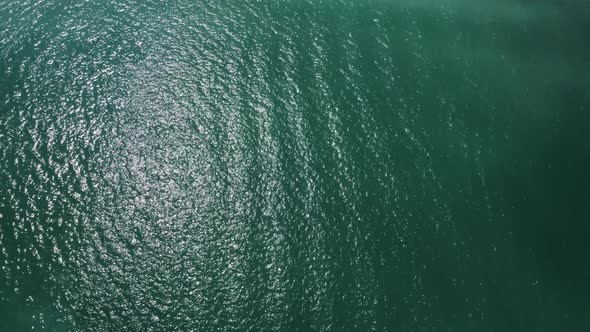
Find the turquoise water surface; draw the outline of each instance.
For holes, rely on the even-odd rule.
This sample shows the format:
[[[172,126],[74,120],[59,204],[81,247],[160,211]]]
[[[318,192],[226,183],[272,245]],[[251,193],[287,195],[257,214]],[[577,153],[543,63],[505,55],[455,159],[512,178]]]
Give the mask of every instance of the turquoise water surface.
[[[585,1],[463,0],[238,0],[109,1],[1,0],[0,5],[0,331],[584,331],[588,328],[590,201],[590,4]]]

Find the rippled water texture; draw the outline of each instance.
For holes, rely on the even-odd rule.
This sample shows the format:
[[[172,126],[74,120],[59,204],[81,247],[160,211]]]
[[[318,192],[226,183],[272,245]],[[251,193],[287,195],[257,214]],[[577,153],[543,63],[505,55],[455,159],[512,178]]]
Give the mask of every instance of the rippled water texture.
[[[588,262],[590,162],[590,8],[586,1],[460,0],[320,0],[30,1],[2,0],[0,8],[0,331],[93,331],[581,331],[586,330],[590,273]]]

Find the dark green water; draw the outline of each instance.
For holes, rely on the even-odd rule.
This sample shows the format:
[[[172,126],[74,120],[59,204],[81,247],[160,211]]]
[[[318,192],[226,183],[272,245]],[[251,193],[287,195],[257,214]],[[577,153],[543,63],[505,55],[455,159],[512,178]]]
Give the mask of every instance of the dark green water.
[[[462,0],[323,0],[28,1],[1,0],[0,9],[0,331],[502,331],[583,331],[588,329],[590,204],[590,7],[586,1]]]

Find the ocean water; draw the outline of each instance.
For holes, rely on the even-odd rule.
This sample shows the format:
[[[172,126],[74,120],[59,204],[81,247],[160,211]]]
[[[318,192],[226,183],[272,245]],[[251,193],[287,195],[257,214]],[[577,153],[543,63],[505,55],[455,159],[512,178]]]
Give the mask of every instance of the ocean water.
[[[235,0],[111,1],[1,0],[0,5],[0,331],[582,331],[588,328],[590,201],[590,5],[587,1],[461,0]]]

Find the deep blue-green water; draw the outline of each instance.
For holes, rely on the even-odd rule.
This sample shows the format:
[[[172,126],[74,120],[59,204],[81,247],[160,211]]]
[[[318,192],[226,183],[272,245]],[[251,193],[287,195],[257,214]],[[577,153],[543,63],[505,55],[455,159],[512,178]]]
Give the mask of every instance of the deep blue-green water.
[[[588,329],[590,205],[590,6],[587,1],[461,0],[234,0],[110,1],[0,0],[0,331],[583,331]]]

